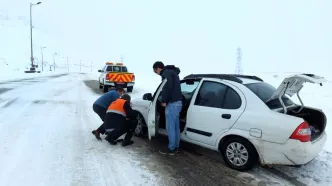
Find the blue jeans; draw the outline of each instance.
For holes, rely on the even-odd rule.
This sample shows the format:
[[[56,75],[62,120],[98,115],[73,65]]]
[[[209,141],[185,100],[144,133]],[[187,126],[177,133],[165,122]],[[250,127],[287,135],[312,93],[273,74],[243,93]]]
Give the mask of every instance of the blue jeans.
[[[168,136],[169,141],[169,145],[168,146],[169,150],[175,150],[175,148],[179,148],[180,142],[180,113],[182,109],[182,102],[180,101],[176,101],[178,102],[172,102],[167,104],[165,111],[166,123],[166,129]]]

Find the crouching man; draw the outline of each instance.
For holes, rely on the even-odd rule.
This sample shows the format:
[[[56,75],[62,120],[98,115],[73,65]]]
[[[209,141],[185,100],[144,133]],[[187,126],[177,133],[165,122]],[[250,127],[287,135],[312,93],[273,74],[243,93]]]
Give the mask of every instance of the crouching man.
[[[122,96],[110,104],[106,112],[106,115],[104,125],[106,132],[108,133],[105,139],[106,140],[111,144],[114,145],[118,144],[117,143],[117,139],[121,136],[126,133],[126,135],[122,142],[122,146],[125,146],[130,145],[134,143],[131,139],[137,125],[135,112],[132,110],[130,102],[131,101],[131,97],[127,94],[123,94]]]
[[[105,117],[108,106],[114,101],[124,94],[125,92],[123,88],[117,88],[116,92],[115,90],[113,90],[108,92],[103,95],[94,102],[93,107],[94,112],[98,114],[102,121],[104,122]],[[92,131],[92,133],[98,140],[102,140],[100,136],[100,134],[105,134],[104,124],[103,124],[97,129]]]

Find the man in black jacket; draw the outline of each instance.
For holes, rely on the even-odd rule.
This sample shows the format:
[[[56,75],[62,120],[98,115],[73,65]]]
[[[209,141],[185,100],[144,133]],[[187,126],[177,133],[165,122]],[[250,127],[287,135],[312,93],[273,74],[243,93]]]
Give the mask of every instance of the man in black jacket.
[[[130,145],[134,143],[131,139],[137,125],[135,112],[132,109],[130,103],[131,98],[128,94],[124,94],[119,98],[111,103],[106,112],[105,122],[104,123],[104,127],[107,133],[108,133],[105,139],[106,140],[112,145],[116,145],[119,140],[117,139],[121,136],[126,133],[127,133],[124,139],[123,138],[122,146],[125,146]]]
[[[180,72],[179,68],[178,68],[173,65],[169,65],[165,66],[161,61],[158,61],[153,64],[153,69],[156,74],[161,75],[162,80],[167,79],[167,81],[162,90],[161,95],[161,104],[164,108],[165,106],[166,128],[167,132],[169,141],[168,150],[164,151],[160,150],[162,154],[174,155],[174,153],[179,152],[180,138],[180,121],[179,117],[182,109],[182,95],[181,91],[180,80],[178,75]]]

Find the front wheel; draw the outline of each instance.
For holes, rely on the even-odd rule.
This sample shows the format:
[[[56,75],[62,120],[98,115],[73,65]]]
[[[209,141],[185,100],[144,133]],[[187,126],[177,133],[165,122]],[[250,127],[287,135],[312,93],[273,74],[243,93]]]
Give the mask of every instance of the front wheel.
[[[136,112],[136,117],[137,125],[135,130],[134,133],[135,136],[143,136],[146,132],[146,124],[144,118],[141,114],[142,113]]]
[[[256,152],[255,148],[248,140],[238,137],[234,137],[226,140],[223,144],[221,150],[225,163],[230,167],[236,170],[240,171],[244,171],[252,169],[252,168],[255,164],[257,162],[258,156]]]

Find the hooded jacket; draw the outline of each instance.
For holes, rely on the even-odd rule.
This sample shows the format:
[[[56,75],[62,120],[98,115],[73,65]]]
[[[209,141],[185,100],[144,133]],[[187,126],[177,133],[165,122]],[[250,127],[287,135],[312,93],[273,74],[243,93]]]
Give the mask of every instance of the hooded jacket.
[[[176,67],[173,65],[166,65],[163,69],[160,74],[162,78],[162,80],[167,79],[167,81],[162,90],[161,95],[161,99],[163,103],[169,103],[179,101],[182,99],[182,95],[181,90],[180,81],[179,77],[180,69]]]

